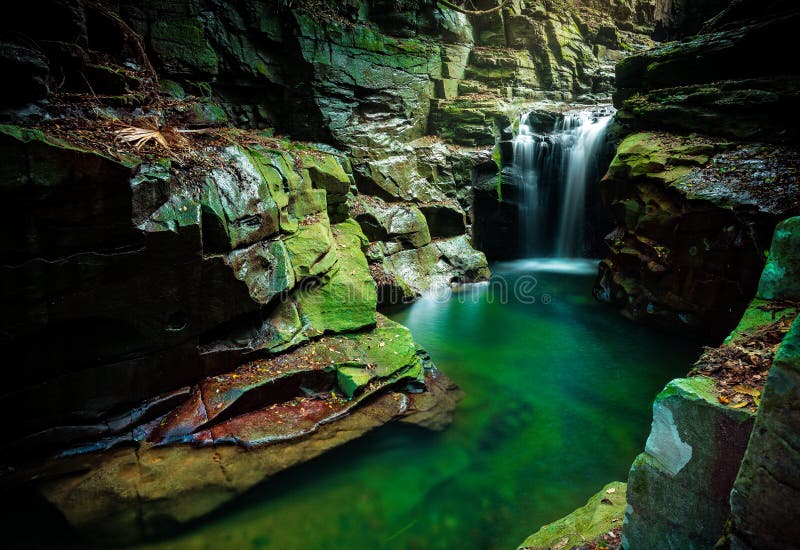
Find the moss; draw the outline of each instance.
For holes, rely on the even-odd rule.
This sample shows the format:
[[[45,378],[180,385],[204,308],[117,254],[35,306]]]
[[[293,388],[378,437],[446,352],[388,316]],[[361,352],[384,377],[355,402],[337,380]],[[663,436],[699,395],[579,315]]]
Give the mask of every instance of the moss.
[[[328,273],[337,262],[337,254],[333,247],[333,237],[327,217],[323,214],[316,223],[300,226],[296,233],[284,240],[291,259],[291,264],[298,281],[311,276],[319,277]]]
[[[691,399],[702,399],[714,404],[718,404],[714,390],[714,381],[707,378],[701,377],[693,377],[691,378],[680,378],[672,380],[656,397],[655,402],[658,402],[674,396]]]
[[[225,111],[218,105],[209,101],[205,101],[193,104],[192,107],[193,122],[197,124],[216,126],[222,125],[228,122],[228,117]]]
[[[588,543],[597,540],[604,534],[616,527],[621,527],[626,505],[627,484],[620,482],[612,482],[603,487],[600,491],[590,498],[586,504],[565,517],[543,527],[536,533],[527,538],[521,545],[520,549],[560,548],[570,548]]]
[[[798,309],[790,306],[780,310],[768,309],[764,309],[764,306],[770,305],[772,301],[759,298],[755,298],[749,305],[737,326],[726,339],[724,343],[726,344],[734,342],[740,338],[743,333],[749,332],[776,321],[788,315],[793,315]]]
[[[370,274],[366,259],[362,250],[363,236],[357,223],[349,221],[334,226],[333,232],[338,260],[335,268],[331,270],[329,280],[324,284],[307,288],[302,288],[295,294],[306,334],[313,337],[328,332],[340,332],[354,330],[375,324],[377,297],[375,284]]]
[[[345,335],[345,339],[350,341],[359,351],[359,363],[353,364],[352,360],[337,367],[338,384],[348,397],[352,397],[359,391],[373,381],[392,382],[402,380],[423,380],[423,365],[416,352],[416,346],[408,329],[381,316],[379,325],[371,333],[365,334]]]
[[[307,170],[313,184],[331,194],[343,194],[348,192],[350,185],[350,179],[335,156],[328,154],[321,155],[319,152],[312,153],[301,153],[298,155],[301,161],[303,168]]]
[[[92,150],[77,146],[62,139],[46,134],[39,129],[29,128],[14,125],[0,124],[0,135],[4,135],[24,144],[31,144],[40,143],[44,145],[68,151],[93,155],[129,168],[136,166],[142,162],[140,158],[127,154],[120,155],[120,158],[115,158],[107,155],[100,151]],[[33,166],[32,169],[37,169],[42,168],[41,166]]]
[[[775,230],[768,260],[761,277],[757,294],[760,298],[771,299],[800,300],[800,217],[794,217],[781,222]]]
[[[167,68],[176,73],[183,74],[193,74],[197,73],[215,75],[218,71],[218,57],[207,41],[200,21],[196,18],[161,20],[153,23],[150,30],[150,42],[153,49]]]
[[[498,171],[497,176],[496,190],[498,202],[502,202],[502,152],[499,143],[497,143],[494,148],[492,157],[496,165]]]
[[[149,231],[157,230],[177,232],[181,227],[196,226],[200,226],[200,221],[201,205],[197,200],[187,195],[180,194],[171,196],[169,200],[151,215]]]

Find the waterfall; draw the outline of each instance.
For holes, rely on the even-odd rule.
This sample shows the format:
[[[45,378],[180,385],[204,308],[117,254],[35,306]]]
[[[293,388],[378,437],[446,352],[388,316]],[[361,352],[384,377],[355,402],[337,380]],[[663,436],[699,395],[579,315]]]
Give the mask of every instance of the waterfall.
[[[527,257],[538,256],[574,257],[582,255],[584,241],[587,186],[597,182],[600,177],[599,159],[604,142],[605,130],[615,111],[608,107],[565,112],[557,121],[549,133],[538,134],[533,131],[530,112],[521,117],[518,133],[514,140],[513,179],[519,191],[519,206],[522,252]]]

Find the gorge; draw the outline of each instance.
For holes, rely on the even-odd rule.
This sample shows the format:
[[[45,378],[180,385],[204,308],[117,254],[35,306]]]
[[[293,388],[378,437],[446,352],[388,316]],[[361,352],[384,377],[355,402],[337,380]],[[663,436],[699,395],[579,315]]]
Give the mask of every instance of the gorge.
[[[8,7],[0,27],[0,67],[10,83],[0,91],[2,342],[10,353],[0,410],[9,421],[0,449],[0,487],[12,509],[2,515],[7,547],[270,548],[793,548],[800,537],[793,515],[800,501],[800,366],[796,317],[800,294],[800,205],[798,135],[788,116],[798,104],[797,64],[775,52],[790,52],[800,11],[788,0],[537,0],[533,1],[327,0],[36,0]]]

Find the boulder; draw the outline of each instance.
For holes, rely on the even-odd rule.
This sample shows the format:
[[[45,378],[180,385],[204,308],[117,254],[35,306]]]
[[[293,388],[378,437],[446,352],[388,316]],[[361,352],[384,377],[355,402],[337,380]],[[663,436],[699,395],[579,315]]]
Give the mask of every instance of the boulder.
[[[800,528],[790,512],[800,503],[800,475],[797,468],[798,460],[800,418],[797,407],[800,397],[800,324],[796,320],[780,347],[769,374],[750,441],[730,497],[733,526],[729,546],[736,549],[771,548],[788,548],[793,546],[800,535]]]
[[[786,300],[795,301],[800,300],[800,218],[794,217],[782,222],[776,227],[768,259],[759,283],[757,295],[761,298],[768,300]]]
[[[655,548],[665,545],[683,548],[710,548],[719,539],[730,514],[729,496],[755,420],[752,412],[728,407],[719,402],[713,390],[714,382],[705,378],[673,379],[657,397],[653,406],[653,424],[643,453],[635,459],[628,477],[627,503],[623,531],[623,548]]]
[[[584,506],[579,508],[563,518],[544,526],[538,531],[529,537],[519,546],[518,550],[532,550],[561,548],[568,549],[594,542],[599,542],[602,536],[621,526],[626,506],[626,484],[621,482],[611,482],[590,498]]]

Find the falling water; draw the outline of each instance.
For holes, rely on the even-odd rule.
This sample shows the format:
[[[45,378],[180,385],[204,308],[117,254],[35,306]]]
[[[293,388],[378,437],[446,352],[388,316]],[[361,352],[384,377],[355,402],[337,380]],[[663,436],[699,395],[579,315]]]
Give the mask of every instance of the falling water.
[[[535,134],[530,123],[530,114],[522,115],[518,134],[514,141],[514,182],[520,191],[519,211],[524,255],[529,257],[551,255],[558,257],[577,257],[582,253],[585,219],[587,186],[600,179],[599,159],[606,127],[615,113],[611,107],[566,112],[556,122],[551,133]]]

